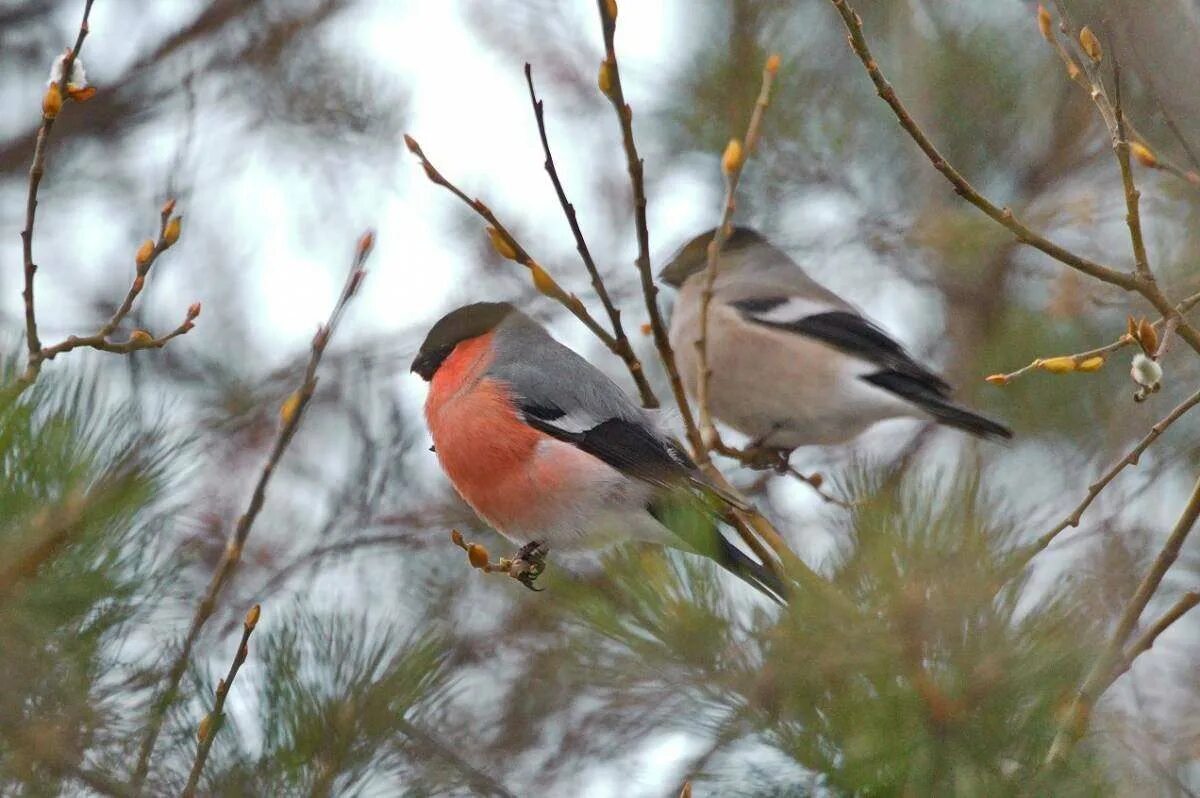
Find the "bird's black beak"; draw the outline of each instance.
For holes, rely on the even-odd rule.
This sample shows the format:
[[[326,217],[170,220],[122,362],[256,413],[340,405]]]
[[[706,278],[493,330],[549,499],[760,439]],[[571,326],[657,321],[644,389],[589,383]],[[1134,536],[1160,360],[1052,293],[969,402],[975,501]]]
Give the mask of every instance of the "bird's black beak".
[[[410,371],[416,373],[425,381],[429,382],[445,360],[453,350],[453,346],[429,350],[423,350],[419,352],[412,363]]]
[[[429,382],[436,368],[430,361],[429,354],[424,352],[418,354],[411,364],[410,372],[416,373],[424,380]]]

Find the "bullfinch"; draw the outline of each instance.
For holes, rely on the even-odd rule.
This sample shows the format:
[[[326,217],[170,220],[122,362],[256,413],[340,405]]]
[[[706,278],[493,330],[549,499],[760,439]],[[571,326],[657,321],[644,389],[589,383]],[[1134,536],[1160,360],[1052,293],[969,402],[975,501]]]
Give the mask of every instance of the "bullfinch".
[[[908,416],[925,417],[978,436],[1011,438],[1009,428],[953,403],[947,382],[917,362],[897,342],[840,297],[811,279],[792,259],[751,228],[735,227],[721,250],[708,319],[709,409],[713,417],[750,437],[756,447],[787,452],[800,446],[843,443],[880,420]],[[713,229],[691,239],[659,274],[663,281],[679,290],[670,325],[670,338],[687,391],[695,397],[698,372],[696,341],[700,336],[700,308],[708,246],[714,233]]]
[[[718,519],[735,500],[710,485],[680,446],[659,428],[655,419],[631,400],[614,382],[578,354],[553,339],[539,324],[506,302],[480,302],[455,309],[432,326],[410,368],[430,384],[424,410],[437,459],[455,489],[483,520],[514,544],[563,551],[598,548],[624,540],[650,541],[705,555],[775,599],[783,597],[780,578],[737,548],[721,534]]]

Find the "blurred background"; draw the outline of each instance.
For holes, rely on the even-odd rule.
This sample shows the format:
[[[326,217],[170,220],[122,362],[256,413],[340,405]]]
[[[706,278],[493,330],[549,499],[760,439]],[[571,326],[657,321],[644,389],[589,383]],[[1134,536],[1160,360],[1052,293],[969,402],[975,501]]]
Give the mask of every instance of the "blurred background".
[[[727,139],[744,131],[767,54],[783,55],[774,99],[739,193],[738,213],[949,377],[963,400],[1015,428],[1013,444],[981,443],[910,421],[885,422],[848,447],[798,450],[792,462],[854,508],[823,501],[808,485],[723,464],[807,561],[850,594],[865,616],[851,625],[815,595],[782,613],[712,568],[683,556],[626,546],[598,561],[553,563],[543,595],[472,570],[447,535],[455,527],[502,555],[510,548],[473,517],[438,472],[420,413],[425,386],[407,367],[428,326],[451,307],[482,299],[512,300],[632,391],[622,364],[491,248],[480,220],[426,178],[401,139],[411,133],[444,175],[486,202],[552,275],[601,316],[547,175],[521,67],[531,63],[559,171],[601,270],[661,398],[669,396],[643,323],[629,187],[616,119],[595,81],[604,46],[591,0],[169,0],[101,0],[82,54],[96,98],[66,107],[53,131],[34,240],[41,335],[48,343],[98,328],[126,293],[138,244],[158,230],[158,207],[175,197],[184,235],[155,265],[126,329],[171,330],[192,302],[204,303],[196,328],[165,348],[122,357],[78,350],[48,364],[23,409],[5,408],[0,537],[11,548],[37,510],[138,461],[135,477],[30,587],[0,606],[0,794],[87,794],[81,767],[128,780],[153,700],[278,429],[280,404],[299,383],[313,332],[330,311],[362,230],[378,231],[367,280],[327,353],[315,399],[270,491],[237,573],[203,635],[150,762],[149,793],[177,794],[194,756],[196,729],[235,651],[245,609],[260,601],[264,611],[200,786],[203,794],[671,796],[690,778],[698,795],[1019,794],[1196,795],[1200,790],[1200,650],[1196,617],[1176,623],[1104,699],[1062,782],[1031,781],[1064,705],[1181,509],[1200,463],[1200,420],[1184,417],[1021,577],[1004,581],[1009,555],[1069,514],[1091,482],[1195,388],[1198,364],[1183,345],[1168,354],[1164,391],[1135,404],[1125,349],[1096,374],[1032,373],[999,388],[983,376],[1112,342],[1147,306],[1030,251],[953,194],[877,99],[831,5],[821,0],[623,0],[616,34],[623,79],[646,169],[653,267],[718,218],[723,188],[717,159]],[[898,93],[941,150],[981,191],[1069,248],[1126,270],[1132,266],[1119,173],[1102,120],[1037,31],[1035,5],[1017,0],[859,0],[869,42]],[[2,0],[0,29],[0,345],[8,363],[23,353],[20,252],[27,178],[50,62],[75,39],[82,0]],[[1189,0],[1068,2],[1121,58],[1126,113],[1162,158],[1198,171],[1200,6]],[[1199,291],[1200,189],[1176,175],[1135,166],[1152,268],[1173,298]],[[1200,583],[1200,550],[1192,538],[1146,618]]]

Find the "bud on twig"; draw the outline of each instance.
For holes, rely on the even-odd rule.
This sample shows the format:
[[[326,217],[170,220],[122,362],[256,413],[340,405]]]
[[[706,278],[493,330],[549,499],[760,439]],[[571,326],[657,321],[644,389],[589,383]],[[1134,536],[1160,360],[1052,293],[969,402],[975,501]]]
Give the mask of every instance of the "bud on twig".
[[[160,216],[164,221],[170,218],[173,213],[176,206],[176,201],[174,198],[170,198],[165,202],[160,210]]]
[[[169,220],[164,229],[163,236],[163,240],[166,247],[170,247],[178,241],[181,231],[181,216],[174,216]]]
[[[1076,370],[1076,365],[1072,356],[1061,356],[1039,360],[1037,363],[1037,367],[1042,370],[1057,374],[1068,373]]]
[[[744,159],[744,154],[742,145],[740,140],[736,138],[731,138],[723,154],[721,163],[722,171],[726,176],[730,176],[741,167]]]
[[[529,267],[531,272],[532,280],[534,286],[539,293],[554,299],[565,300],[568,298],[565,291],[559,285],[549,273],[536,263],[532,263]]]
[[[261,613],[261,607],[259,604],[255,604],[246,614],[244,621],[244,625],[247,631],[253,631],[258,623]]]
[[[612,75],[610,62],[606,59],[601,62],[598,73],[597,82],[598,87],[603,94],[609,97],[612,89]]]
[[[135,261],[138,266],[144,266],[151,258],[154,252],[155,244],[153,240],[147,238],[139,248],[135,256]]]
[[[1153,168],[1157,166],[1157,158],[1153,151],[1140,142],[1134,141],[1129,144],[1131,154],[1136,158],[1139,163],[1148,168]]]
[[[206,714],[199,724],[197,731],[197,738],[199,742],[204,742],[210,734],[212,726],[212,718],[211,714]]]
[[[457,546],[464,548],[466,547],[463,537],[457,529],[452,529],[450,535],[452,542]]]
[[[140,345],[148,344],[153,341],[153,336],[147,331],[143,329],[136,329],[131,334],[128,342]]]
[[[1077,365],[1077,370],[1084,372],[1094,372],[1099,370],[1105,365],[1105,358],[1101,356],[1095,356],[1084,360]]]
[[[1158,336],[1153,324],[1143,317],[1138,323],[1136,337],[1145,354],[1153,358],[1156,354],[1158,350]]]
[[[280,418],[285,425],[291,423],[295,417],[300,405],[300,396],[299,392],[294,392],[285,399],[280,408]]]
[[[187,313],[187,320],[194,320],[200,315],[202,306],[198,301],[189,306]]]
[[[517,252],[504,235],[495,227],[489,226],[487,229],[487,233],[492,244],[495,250],[503,257],[510,260],[517,260]]]
[[[1009,382],[1009,378],[1004,374],[997,373],[988,376],[984,379],[991,384],[1001,386],[1005,385]]]
[[[781,63],[781,57],[777,52],[769,56],[766,63],[765,70],[773,76],[777,74]]]
[[[1051,15],[1045,7],[1039,4],[1037,11],[1037,16],[1038,26],[1042,36],[1049,42],[1053,43],[1054,39],[1053,26]]]
[[[47,119],[54,119],[61,109],[63,101],[62,94],[57,83],[52,83],[48,87],[43,97],[42,106],[43,116]]]
[[[358,242],[356,252],[356,257],[360,262],[369,255],[373,248],[375,240],[375,236],[373,231],[367,231],[363,233]]]
[[[1084,26],[1080,31],[1079,36],[1080,45],[1084,51],[1093,62],[1098,63],[1101,61],[1103,54],[1101,45],[1098,39],[1088,26]]]
[[[469,562],[474,567],[478,569],[484,569],[490,562],[490,557],[486,548],[479,544],[468,544],[467,550]]]

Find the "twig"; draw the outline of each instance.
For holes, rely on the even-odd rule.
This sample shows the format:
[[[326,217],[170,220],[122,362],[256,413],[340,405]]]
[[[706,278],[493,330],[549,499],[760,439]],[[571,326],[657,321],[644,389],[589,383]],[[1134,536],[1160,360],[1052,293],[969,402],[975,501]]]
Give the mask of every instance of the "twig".
[[[701,457],[704,449],[703,442],[687,399],[667,330],[657,300],[658,289],[654,282],[649,251],[649,231],[646,211],[647,205],[644,176],[644,161],[639,156],[632,130],[632,110],[625,100],[614,42],[617,7],[613,0],[597,0],[606,54],[601,66],[602,84],[618,118],[631,185],[638,252],[636,263],[653,339],[668,378],[684,427],[688,442],[695,456]]]
[[[1124,608],[1109,642],[1087,675],[1068,711],[1064,713],[1046,759],[1046,765],[1052,768],[1063,761],[1076,741],[1081,737],[1087,727],[1087,720],[1096,701],[1113,680],[1112,674],[1122,661],[1122,651],[1125,643],[1145,608],[1158,588],[1166,572],[1177,558],[1182,546],[1200,514],[1200,480],[1198,480],[1179,518],[1155,560]]]
[[[1188,398],[1155,424],[1139,443],[1097,480],[1088,487],[1087,494],[1080,504],[1058,524],[1032,544],[1017,563],[1018,568],[1022,567],[1050,545],[1058,535],[1066,529],[1077,527],[1084,513],[1107,486],[1126,466],[1136,466],[1142,454],[1166,429],[1200,402],[1200,391]]]
[[[45,362],[64,352],[83,347],[123,354],[149,348],[161,348],[170,340],[189,331],[199,313],[199,304],[192,305],[183,323],[170,334],[157,338],[138,330],[127,342],[115,343],[107,340],[131,310],[133,302],[142,289],[145,277],[154,261],[175,242],[179,234],[179,218],[170,216],[174,206],[173,200],[163,207],[158,241],[148,248],[144,244],[137,257],[137,275],[123,302],[108,322],[95,335],[82,337],[73,336],[54,346],[42,348],[37,326],[34,291],[35,276],[38,268],[33,259],[32,243],[40,183],[45,171],[47,141],[64,99],[73,96],[69,88],[70,74],[89,30],[88,20],[93,0],[86,0],[83,16],[75,44],[63,57],[61,81],[50,88],[49,92],[57,92],[59,108],[47,108],[44,102],[42,122],[38,131],[28,185],[25,226],[22,232],[24,284],[23,295],[26,340],[28,353],[25,369],[11,384],[0,390],[0,398],[14,399],[36,381]]]
[[[550,178],[575,240],[578,252],[590,276],[593,287],[607,314],[613,329],[615,346],[613,350],[625,363],[638,389],[643,407],[649,408],[659,408],[659,402],[648,382],[642,365],[631,345],[623,327],[620,310],[615,307],[593,259],[578,221],[573,204],[569,201],[556,169],[551,150],[545,125],[543,101],[537,98],[534,87],[530,63],[525,63],[525,73],[540,138],[545,156],[544,167]]]
[[[49,111],[44,108],[42,121],[37,134],[33,159],[29,174],[25,226],[22,232],[24,277],[24,287],[23,294],[27,345],[31,362],[41,349],[37,328],[34,298],[34,278],[37,268],[33,261],[32,242],[40,182],[44,173],[47,142],[58,111]],[[57,88],[59,101],[68,96],[68,82],[76,60],[89,30],[88,20],[94,0],[86,0],[79,30],[74,46],[65,54],[61,79]]]
[[[779,55],[771,55],[764,66],[759,94],[749,121],[743,144],[734,139],[730,141],[720,164],[727,184],[721,218],[707,247],[707,258],[699,306],[699,338],[694,342],[697,352],[697,384],[696,399],[699,433],[705,449],[697,456],[707,460],[708,453],[720,440],[712,419],[709,403],[709,385],[712,373],[708,360],[708,332],[709,312],[719,268],[720,251],[731,232],[732,220],[736,205],[736,191],[747,160],[756,147],[764,114],[769,104],[772,84],[779,67]]]
[[[356,293],[365,276],[364,265],[373,245],[373,233],[366,233],[360,239],[343,289],[326,324],[318,328],[311,344],[311,354],[300,386],[286,401],[281,412],[282,424],[252,493],[246,512],[240,517],[194,616],[182,647],[168,672],[166,686],[155,702],[140,749],[132,781],[133,793],[140,793],[148,771],[150,759],[168,709],[177,696],[178,688],[199,635],[215,611],[220,593],[239,563],[241,555],[254,523],[264,503],[266,487],[297,430],[305,409],[314,395],[317,384],[317,370],[330,339],[349,302]]]
[[[954,186],[956,193],[1007,229],[1022,243],[1032,246],[1053,258],[1088,275],[1128,290],[1135,290],[1136,280],[1132,274],[1122,272],[1078,255],[1056,244],[1029,228],[1014,215],[1011,209],[998,207],[978,192],[962,174],[944,158],[909,113],[879,68],[864,37],[861,17],[843,0],[830,0],[842,19],[847,32],[850,46],[864,66],[879,95],[891,109],[901,125],[939,172]]]
[[[1115,128],[1114,147],[1120,168],[1127,210],[1126,221],[1129,229],[1136,271],[1146,280],[1154,279],[1150,268],[1141,225],[1139,206],[1140,193],[1135,185],[1130,159],[1130,149],[1122,106],[1121,89],[1121,74],[1119,61],[1114,50],[1109,56],[1112,60],[1114,88],[1113,97],[1113,113],[1115,117]]]
[[[1152,648],[1157,639],[1163,632],[1200,603],[1200,591],[1191,591],[1186,593],[1167,611],[1138,637],[1130,647],[1119,664],[1114,669],[1110,675],[1106,687],[1114,682],[1130,668],[1139,656]]]
[[[560,303],[578,319],[611,351],[620,356],[617,339],[602,326],[589,312],[578,297],[562,288],[529,254],[484,202],[477,198],[473,199],[442,175],[427,158],[419,144],[412,136],[404,135],[406,146],[419,160],[430,181],[447,189],[489,224],[489,234],[497,251],[503,256],[518,263],[530,270],[534,284],[538,291]]]
[[[847,0],[829,0],[842,18],[848,34],[849,45],[866,70],[879,95],[889,107],[903,128],[934,166],[953,186],[956,193],[1013,234],[1018,241],[1033,247],[1069,267],[1124,290],[1141,294],[1166,318],[1178,314],[1171,300],[1150,280],[1140,273],[1120,271],[1069,251],[1028,227],[1015,216],[1011,209],[998,207],[978,192],[962,174],[945,159],[909,113],[881,71],[864,37],[861,17],[848,5]],[[1177,332],[1196,352],[1200,354],[1200,331],[1181,320]]]
[[[256,604],[246,613],[240,644],[224,679],[219,681],[216,691],[213,709],[202,721],[199,728],[197,752],[185,787],[180,798],[193,798],[202,772],[212,746],[213,741],[224,720],[223,710],[229,691],[238,672],[248,655],[248,641],[258,622],[261,611],[260,605]]]
[[[1135,339],[1127,334],[1123,334],[1115,341],[1106,345],[1074,354],[1047,358],[1036,358],[1025,366],[1012,372],[990,375],[986,379],[993,384],[1004,385],[1013,380],[1041,367],[1048,361],[1070,358],[1074,372],[1082,364],[1097,357],[1106,358],[1110,354],[1135,343]],[[1160,343],[1153,359],[1158,360],[1167,352],[1169,341],[1178,325],[1180,317],[1187,313],[1200,302],[1200,294],[1193,294],[1182,301],[1174,308],[1177,314],[1165,319],[1161,318],[1151,324],[1157,331],[1161,330],[1159,337]]]

